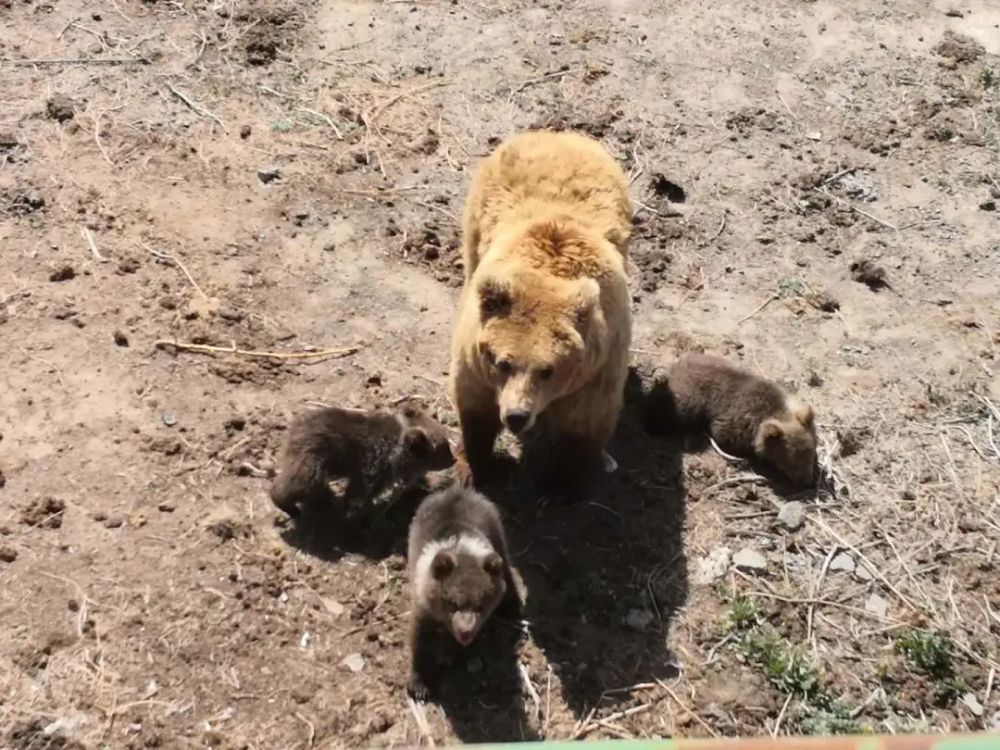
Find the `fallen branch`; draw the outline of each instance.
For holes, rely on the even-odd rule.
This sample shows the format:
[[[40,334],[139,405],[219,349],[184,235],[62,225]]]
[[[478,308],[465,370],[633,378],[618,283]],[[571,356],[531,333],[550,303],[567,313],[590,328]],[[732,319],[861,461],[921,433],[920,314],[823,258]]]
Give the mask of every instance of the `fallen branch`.
[[[175,340],[161,339],[154,342],[154,347],[158,349],[165,349],[172,348],[176,351],[187,351],[212,354],[216,353],[233,354],[250,357],[281,360],[312,359],[327,357],[339,357],[348,356],[359,351],[361,347],[355,346],[338,349],[311,351],[276,352],[238,349],[235,345],[231,347],[223,347],[181,342]]]
[[[17,65],[49,65],[72,64],[100,64],[115,65],[138,64],[148,64],[149,60],[145,58],[48,58],[18,59],[4,58],[0,60],[0,65],[4,64]]]

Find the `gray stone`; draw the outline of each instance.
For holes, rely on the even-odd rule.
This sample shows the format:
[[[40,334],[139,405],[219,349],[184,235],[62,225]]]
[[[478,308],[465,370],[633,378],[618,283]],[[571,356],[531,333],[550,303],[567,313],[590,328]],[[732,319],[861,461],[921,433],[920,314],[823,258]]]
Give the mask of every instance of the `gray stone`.
[[[341,663],[354,673],[359,673],[364,669],[365,665],[364,657],[359,653],[352,653],[343,659]]]
[[[805,521],[805,507],[801,502],[795,501],[784,503],[778,514],[778,519],[784,526],[793,531],[799,529]]]
[[[875,576],[865,563],[862,562],[857,564],[854,574],[857,579],[865,582],[873,580]]]
[[[767,558],[760,552],[751,548],[744,548],[736,553],[733,557],[733,563],[735,567],[745,572],[760,573],[767,571]]]
[[[869,612],[881,618],[885,617],[887,613],[889,604],[887,600],[877,594],[873,593],[867,598],[865,605],[865,609]]]
[[[733,555],[729,547],[719,547],[696,561],[692,575],[691,580],[694,585],[709,585],[723,577],[728,569]]]
[[[645,630],[654,622],[654,615],[650,611],[642,609],[632,609],[627,614],[625,618],[625,624],[630,628],[634,630],[641,631]]]
[[[257,176],[261,183],[266,184],[270,183],[281,178],[281,171],[277,168],[263,168],[257,170]]]
[[[976,695],[970,692],[962,696],[960,700],[976,717],[982,717],[986,711],[978,699]]]
[[[854,559],[848,552],[841,552],[834,557],[830,563],[829,570],[834,571],[850,573],[854,572],[856,568],[856,564]]]

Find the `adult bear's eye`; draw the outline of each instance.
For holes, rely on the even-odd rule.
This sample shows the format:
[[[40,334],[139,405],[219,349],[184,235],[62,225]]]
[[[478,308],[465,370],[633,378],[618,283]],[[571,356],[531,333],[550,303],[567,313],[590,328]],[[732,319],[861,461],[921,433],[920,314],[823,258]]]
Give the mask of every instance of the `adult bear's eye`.
[[[547,380],[551,378],[554,372],[554,368],[551,366],[545,366],[540,369],[538,373],[540,378],[543,380]]]

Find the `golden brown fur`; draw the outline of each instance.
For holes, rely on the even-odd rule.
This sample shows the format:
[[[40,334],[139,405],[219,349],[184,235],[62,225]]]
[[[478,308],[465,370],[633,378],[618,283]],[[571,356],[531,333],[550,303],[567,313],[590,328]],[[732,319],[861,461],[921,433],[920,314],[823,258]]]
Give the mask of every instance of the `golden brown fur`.
[[[812,485],[815,476],[816,439],[813,410],[810,406],[789,395],[775,383],[735,367],[720,358],[703,355],[692,355],[681,359],[670,368],[666,377],[655,384],[646,398],[644,416],[650,431],[663,432],[686,427],[704,427],[723,450],[739,455],[754,456],[773,465],[794,481],[803,485]]]
[[[622,404],[631,332],[630,303],[624,266],[631,230],[631,211],[626,180],[620,168],[598,142],[574,133],[529,132],[509,139],[484,161],[474,179],[465,210],[463,246],[466,279],[455,324],[450,389],[462,423],[464,450],[473,474],[482,474],[501,423],[518,433],[530,429],[543,412],[562,445],[577,457],[565,461],[577,465],[600,461],[600,453],[613,433]]]

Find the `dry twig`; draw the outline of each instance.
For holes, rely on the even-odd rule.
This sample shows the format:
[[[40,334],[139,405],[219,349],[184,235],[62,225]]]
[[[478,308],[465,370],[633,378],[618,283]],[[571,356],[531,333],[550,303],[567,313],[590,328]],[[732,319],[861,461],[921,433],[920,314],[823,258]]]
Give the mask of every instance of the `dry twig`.
[[[87,227],[81,227],[81,234],[87,242],[94,258],[99,262],[104,263],[109,261],[109,258],[101,255],[91,232]]]
[[[351,355],[360,350],[359,345],[345,348],[311,351],[276,352],[238,349],[235,345],[231,347],[223,347],[182,342],[166,339],[161,339],[154,342],[154,347],[158,349],[172,348],[176,351],[187,351],[212,354],[217,353],[233,354],[257,358],[274,359],[280,360],[315,359],[327,357],[339,357]]]

